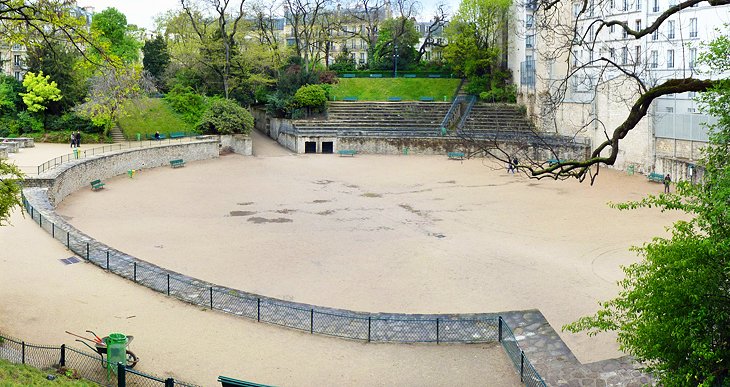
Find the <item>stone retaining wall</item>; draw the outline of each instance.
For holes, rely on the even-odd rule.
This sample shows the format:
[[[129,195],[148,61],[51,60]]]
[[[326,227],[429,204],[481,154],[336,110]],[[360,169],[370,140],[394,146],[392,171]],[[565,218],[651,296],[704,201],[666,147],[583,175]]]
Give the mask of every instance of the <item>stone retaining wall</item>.
[[[253,147],[251,138],[247,135],[235,134],[237,135],[220,135],[220,143],[223,148],[230,148],[234,153],[246,156],[250,156],[253,154],[252,149]]]
[[[1,145],[0,146],[0,159],[7,159],[8,157],[9,150],[8,147]]]
[[[0,146],[2,146],[6,148],[8,153],[17,153],[22,146],[21,147],[22,142],[12,141],[8,141],[6,142],[0,142]]]
[[[41,187],[48,188],[48,196],[51,203],[55,205],[59,203],[68,195],[81,188],[88,186],[91,181],[99,179],[103,180],[126,173],[129,169],[139,169],[152,168],[169,165],[169,161],[175,159],[183,159],[187,161],[194,161],[215,158],[219,156],[219,142],[215,140],[202,140],[194,142],[164,145],[147,148],[130,149],[93,156],[64,164],[41,174],[36,178],[27,178],[24,184],[25,187]]]

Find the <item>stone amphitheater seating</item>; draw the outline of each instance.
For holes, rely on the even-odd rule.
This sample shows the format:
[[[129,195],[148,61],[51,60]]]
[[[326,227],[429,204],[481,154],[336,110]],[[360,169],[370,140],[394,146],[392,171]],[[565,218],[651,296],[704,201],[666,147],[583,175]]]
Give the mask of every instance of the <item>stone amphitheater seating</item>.
[[[467,131],[531,131],[534,127],[517,105],[505,104],[475,104],[472,109],[463,129]]]

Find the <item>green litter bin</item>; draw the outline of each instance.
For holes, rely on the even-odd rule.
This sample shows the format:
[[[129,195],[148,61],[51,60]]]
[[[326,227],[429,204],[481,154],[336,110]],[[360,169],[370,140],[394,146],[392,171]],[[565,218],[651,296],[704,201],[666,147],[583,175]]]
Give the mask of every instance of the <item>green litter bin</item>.
[[[629,175],[633,175],[635,171],[635,166],[633,165],[629,165],[627,169],[627,174]]]
[[[140,133],[136,133],[136,137],[137,141],[140,141],[141,139],[141,135]]]
[[[74,158],[77,159],[79,158],[79,151],[76,147],[75,149],[73,149]]]
[[[111,333],[105,340],[107,347],[107,363],[110,371],[117,373],[118,362],[126,365],[126,353],[127,339],[126,335],[119,333]]]

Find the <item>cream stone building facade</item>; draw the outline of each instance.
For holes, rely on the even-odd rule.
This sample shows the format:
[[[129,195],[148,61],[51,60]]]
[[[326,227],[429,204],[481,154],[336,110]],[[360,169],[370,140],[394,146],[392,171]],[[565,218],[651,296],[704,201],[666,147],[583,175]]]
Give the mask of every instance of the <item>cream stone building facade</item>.
[[[624,74],[629,73],[650,87],[671,78],[705,77],[696,62],[703,43],[713,40],[730,21],[730,6],[710,6],[703,3],[683,10],[667,19],[656,32],[638,40],[626,35],[620,26],[598,30],[596,20],[616,20],[625,22],[633,29],[639,30],[653,23],[661,13],[676,4],[676,0],[594,0],[583,10],[581,2],[564,2],[547,16],[540,10],[535,2],[516,4],[513,10],[514,21],[509,46],[509,67],[513,72],[520,98],[541,130],[589,138],[594,146],[603,141],[628,115],[640,87]],[[707,131],[703,124],[716,119],[700,114],[692,92],[661,97],[653,102],[648,114],[620,143],[620,152],[614,168],[644,172],[669,173],[677,179],[696,179],[701,171],[696,165],[701,149],[707,141]],[[609,59],[615,66],[604,66]]]

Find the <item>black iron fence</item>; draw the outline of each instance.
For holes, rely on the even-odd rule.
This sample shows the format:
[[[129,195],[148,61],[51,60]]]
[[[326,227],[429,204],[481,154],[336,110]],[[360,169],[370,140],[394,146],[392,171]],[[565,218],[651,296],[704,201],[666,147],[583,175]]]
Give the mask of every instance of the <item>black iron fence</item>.
[[[72,378],[82,378],[104,386],[134,386],[195,387],[196,385],[171,378],[162,378],[131,369],[120,363],[109,370],[106,360],[101,354],[82,351],[63,345],[59,346],[39,345],[28,343],[20,339],[5,335],[0,333],[0,358],[4,359],[16,364],[26,364],[42,370],[52,370]]]
[[[329,308],[274,299],[216,285],[167,270],[108,247],[77,231],[56,215],[45,195],[44,211],[55,218],[51,220],[31,205],[24,192],[23,205],[33,221],[79,256],[106,270],[154,290],[192,304],[262,322],[266,322],[316,334],[373,342],[424,343],[477,343],[502,341],[507,352],[514,361],[510,351],[514,348],[521,353],[512,333],[499,315],[494,314],[456,315],[432,315],[376,314]],[[522,353],[521,360],[515,364],[522,377],[526,370],[540,377],[528,361],[524,367],[526,359]],[[512,340],[512,344],[507,344],[503,340]]]

